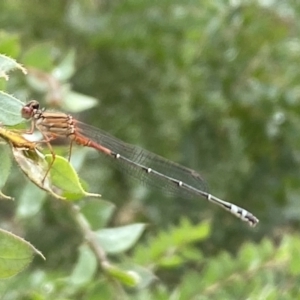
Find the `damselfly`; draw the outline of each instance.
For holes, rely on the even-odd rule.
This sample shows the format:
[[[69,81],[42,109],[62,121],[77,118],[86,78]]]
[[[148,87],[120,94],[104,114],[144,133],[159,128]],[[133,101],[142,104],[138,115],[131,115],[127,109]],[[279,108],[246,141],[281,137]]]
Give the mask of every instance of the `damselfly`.
[[[38,101],[32,100],[23,107],[21,112],[24,119],[32,119],[31,133],[35,128],[40,131],[52,154],[53,160],[49,167],[49,171],[55,159],[55,154],[50,143],[50,141],[59,137],[66,137],[71,140],[70,147],[70,151],[73,142],[83,146],[91,147],[105,154],[110,157],[129,174],[149,185],[158,188],[176,196],[180,195],[192,197],[201,196],[210,202],[215,204],[223,208],[242,220],[248,222],[250,226],[255,226],[259,221],[253,214],[238,206],[220,199],[212,195],[205,191],[205,183],[202,177],[195,171],[168,160],[164,158],[139,147],[128,144],[112,136],[101,130],[83,123],[75,119],[70,115],[59,112],[48,112],[41,108]]]

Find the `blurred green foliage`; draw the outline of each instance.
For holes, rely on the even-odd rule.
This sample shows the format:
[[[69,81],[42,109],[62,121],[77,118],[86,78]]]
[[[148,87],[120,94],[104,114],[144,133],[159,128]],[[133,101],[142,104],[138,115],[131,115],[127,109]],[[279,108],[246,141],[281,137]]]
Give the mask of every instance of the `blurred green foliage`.
[[[79,148],[73,151],[73,164],[89,186],[89,191],[101,193],[104,199],[112,201],[117,207],[113,214],[107,206],[109,218],[100,221],[102,227],[112,227],[143,222],[150,224],[133,250],[108,257],[121,268],[135,270],[142,279],[138,288],[128,290],[118,283],[134,278],[123,273],[95,271],[90,252],[83,247],[80,233],[67,206],[59,201],[44,201],[34,214],[15,215],[25,188],[30,193],[24,178],[13,168],[4,191],[17,199],[15,203],[1,201],[0,226],[25,237],[47,257],[46,262],[36,259],[28,270],[0,285],[5,299],[100,299],[157,299],[295,299],[299,292],[299,240],[297,234],[300,217],[300,181],[299,162],[300,134],[299,69],[300,53],[299,28],[300,6],[297,1],[223,1],[165,0],[157,1],[79,0],[43,2],[14,0],[0,2],[0,53],[10,55],[29,69],[29,76],[11,73],[9,82],[0,78],[1,89],[25,101],[36,97],[45,106],[72,112],[78,119],[105,130],[126,141],[140,146],[199,171],[206,178],[212,194],[249,209],[261,220],[257,228],[251,229],[229,214],[200,200],[173,199],[128,180],[127,176],[118,172],[98,153]],[[85,258],[90,266],[85,278],[77,278],[77,274],[85,274],[77,270]],[[199,226],[208,226],[206,235],[198,234]],[[122,279],[112,282],[109,276]]]

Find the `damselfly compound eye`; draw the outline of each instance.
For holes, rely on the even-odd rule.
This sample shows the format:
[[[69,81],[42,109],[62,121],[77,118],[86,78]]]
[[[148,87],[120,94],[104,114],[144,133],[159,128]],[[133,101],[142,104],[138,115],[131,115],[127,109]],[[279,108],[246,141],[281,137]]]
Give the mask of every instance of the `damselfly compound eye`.
[[[35,113],[39,110],[39,102],[35,100],[32,100],[29,102],[22,108],[21,113],[22,117],[26,119],[28,119],[32,118]]]
[[[32,100],[25,105],[26,106],[32,108],[34,110],[38,110],[39,108],[39,102],[35,100]]]

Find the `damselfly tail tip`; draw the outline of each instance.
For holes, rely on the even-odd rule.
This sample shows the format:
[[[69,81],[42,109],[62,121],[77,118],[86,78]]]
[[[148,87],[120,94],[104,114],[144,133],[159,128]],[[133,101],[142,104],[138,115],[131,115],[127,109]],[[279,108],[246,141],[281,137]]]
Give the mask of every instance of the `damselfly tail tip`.
[[[247,223],[248,222],[251,227],[255,227],[259,222],[259,218],[258,220],[254,215],[250,214],[249,214],[246,219]]]

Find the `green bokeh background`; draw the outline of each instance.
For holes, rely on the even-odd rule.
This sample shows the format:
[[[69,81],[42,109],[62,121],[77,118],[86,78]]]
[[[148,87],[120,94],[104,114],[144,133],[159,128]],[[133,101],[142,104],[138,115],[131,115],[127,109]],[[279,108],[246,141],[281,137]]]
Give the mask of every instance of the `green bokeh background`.
[[[135,144],[200,172],[206,180],[211,194],[246,208],[261,220],[254,230],[225,212],[199,199],[192,200],[171,198],[157,191],[145,188],[114,168],[101,154],[90,151],[78,173],[89,185],[89,190],[101,193],[103,198],[116,204],[117,210],[111,225],[146,222],[150,225],[143,239],[179,223],[183,216],[193,224],[210,219],[212,229],[209,239],[197,245],[208,259],[224,251],[235,255],[246,241],[256,244],[266,237],[276,244],[288,233],[298,233],[300,216],[300,170],[299,165],[300,133],[300,68],[300,50],[299,31],[300,5],[295,1],[182,1],[170,0],[152,1],[146,0],[116,1],[13,1],[0,2],[0,51],[12,56],[29,68],[26,53],[36,46],[45,45],[38,61],[31,64],[49,72],[53,66],[46,61],[50,56],[54,65],[72,50],[75,54],[75,73],[68,82],[74,91],[93,97],[99,102],[96,107],[75,114],[76,118],[106,131],[129,143]],[[35,262],[39,267],[54,270],[61,268],[65,272],[71,268],[76,255],[70,245],[78,245],[80,238],[72,226],[72,218],[59,203],[48,201],[33,221],[17,223],[19,231],[46,255],[47,263]],[[38,93],[29,87],[22,76],[12,73],[5,91],[18,95],[24,101],[35,98],[48,107],[52,105],[42,93]],[[189,273],[194,266],[184,265],[181,269],[162,275],[164,284],[171,290],[179,285],[181,274]],[[5,191],[18,199],[17,187],[26,180],[14,169]],[[14,209],[17,204],[4,203],[1,212],[2,223],[14,223]],[[1,45],[1,37],[10,37],[11,41]],[[236,299],[229,294],[222,299]]]

